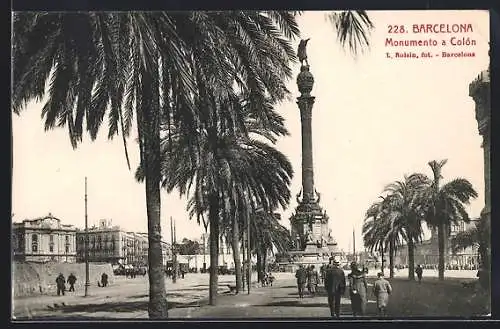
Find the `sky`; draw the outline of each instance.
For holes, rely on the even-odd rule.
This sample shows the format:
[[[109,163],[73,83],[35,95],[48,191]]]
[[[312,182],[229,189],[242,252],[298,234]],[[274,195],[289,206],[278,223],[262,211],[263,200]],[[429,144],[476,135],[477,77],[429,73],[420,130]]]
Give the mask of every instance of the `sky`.
[[[469,216],[478,217],[484,204],[483,152],[474,113],[475,104],[468,94],[469,83],[488,67],[489,20],[487,11],[419,11],[367,12],[375,26],[370,35],[370,48],[356,57],[339,45],[333,25],[326,18],[326,12],[311,12],[302,13],[298,20],[302,38],[310,38],[307,49],[310,68],[315,80],[312,95],[316,97],[312,116],[315,187],[321,194],[321,204],[330,218],[329,225],[340,248],[346,250],[352,248],[352,233],[354,228],[357,246],[361,244],[361,228],[366,210],[378,197],[387,184],[415,172],[432,174],[427,163],[432,160],[449,159],[443,170],[444,182],[459,177],[467,178],[480,195],[468,205]],[[96,141],[91,142],[87,136],[75,151],[71,148],[66,127],[45,132],[41,118],[42,102],[30,102],[20,116],[13,115],[13,173],[12,210],[14,222],[45,216],[50,212],[64,223],[84,228],[84,178],[88,178],[88,218],[90,227],[104,217],[128,231],[147,232],[145,185],[135,182],[134,171],[138,163],[138,149],[134,134],[127,143],[133,170],[128,170],[120,136],[108,141],[106,122]],[[289,157],[295,172],[291,187],[292,195],[299,193],[301,182],[301,153],[300,114],[294,98],[299,95],[295,77],[300,68],[298,63],[293,65],[294,77],[288,83],[292,98],[277,105],[277,110],[285,117],[290,136],[281,139],[276,147]],[[177,238],[200,238],[204,228],[188,218],[185,199],[175,191],[170,194],[162,191],[162,233],[166,241],[170,241],[170,217],[175,218]],[[441,40],[449,40],[454,34],[413,34],[412,24],[455,24],[471,24],[473,32],[455,35],[476,40],[476,46],[441,46]],[[402,40],[439,40],[439,47],[385,47],[386,37]],[[436,54],[442,51],[475,52],[475,57],[449,58],[421,58],[423,50]],[[287,209],[281,209],[283,226],[290,227],[289,218],[297,205],[294,196]],[[410,32],[402,35],[388,34],[389,25],[405,25]],[[414,51],[420,58],[387,58],[387,51],[394,57],[395,52]]]

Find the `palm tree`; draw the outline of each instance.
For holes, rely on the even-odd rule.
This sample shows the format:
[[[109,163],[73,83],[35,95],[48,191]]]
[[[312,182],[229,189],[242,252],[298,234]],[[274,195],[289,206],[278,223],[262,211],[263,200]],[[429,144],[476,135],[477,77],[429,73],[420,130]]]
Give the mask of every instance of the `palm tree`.
[[[247,117],[245,131],[231,129],[217,121],[211,126],[206,125],[204,129],[198,133],[196,156],[189,152],[189,143],[192,138],[181,134],[173,135],[171,139],[165,139],[161,171],[164,187],[170,192],[176,187],[182,195],[190,195],[188,206],[191,217],[196,217],[199,223],[203,222],[206,228],[210,226],[211,265],[209,298],[211,305],[215,304],[217,288],[218,242],[224,228],[230,225],[234,228],[235,214],[243,213],[247,219],[258,204],[268,210],[279,206],[286,207],[290,197],[289,186],[293,172],[290,162],[285,156],[268,144],[249,137],[247,127],[257,131],[255,127],[262,118],[254,116],[253,102],[230,104],[237,107],[233,110]],[[140,180],[143,176],[143,168],[139,167],[137,175]],[[266,123],[271,127],[275,127],[267,119]],[[268,117],[272,117],[274,112],[270,111]],[[209,215],[206,222],[204,215]]]
[[[279,219],[279,214],[267,211],[261,211],[254,214],[254,219],[251,223],[250,234],[251,248],[256,256],[257,260],[257,266],[258,279],[261,283],[263,279],[262,274],[266,269],[267,257],[270,253],[275,254],[275,251],[279,253],[284,253],[289,250],[292,240],[289,230],[280,224]]]
[[[242,286],[243,278],[243,273],[241,268],[240,249],[239,242],[244,243],[242,233],[245,229],[247,222],[252,220],[251,213],[246,210],[252,205],[249,205],[246,196],[240,193],[232,193],[228,199],[224,214],[225,222],[222,226],[223,233],[231,243],[235,265],[236,287],[236,291],[239,292]],[[285,136],[289,134],[284,124],[284,118],[274,110],[271,103],[267,101],[266,108],[267,117],[263,119],[255,116],[252,112],[248,111],[245,114],[245,123],[246,133],[250,136],[260,139],[267,140],[270,144],[275,144],[279,136]]]
[[[439,280],[444,280],[445,260],[445,242],[450,231],[451,224],[456,224],[461,221],[470,222],[469,216],[465,208],[472,198],[476,198],[478,195],[469,181],[463,178],[456,178],[442,185],[442,168],[447,162],[447,160],[436,161],[434,160],[428,163],[433,173],[432,179],[426,178],[425,185],[425,189],[418,194],[419,201],[423,206],[423,213],[427,222],[430,226],[438,231],[438,241],[439,259],[438,264]]]
[[[265,94],[274,100],[281,100],[286,92],[283,78],[291,75],[288,63],[295,55],[287,40],[280,37],[283,33],[288,39],[299,34],[293,14],[286,12],[236,12],[81,13],[17,13],[13,20],[13,83],[12,108],[18,114],[29,100],[40,100],[47,93],[49,98],[42,110],[46,130],[59,126],[67,126],[71,143],[74,149],[82,139],[84,121],[93,141],[105,116],[109,112],[109,138],[121,132],[127,161],[128,157],[126,142],[135,112],[141,163],[145,175],[147,213],[148,217],[150,297],[149,318],[163,318],[167,316],[167,309],[160,240],[160,126],[162,117],[188,137],[199,131],[207,116],[193,102],[199,93],[216,94],[221,102],[229,102],[235,98],[233,90],[235,82],[241,90],[257,99],[263,99]],[[238,119],[232,111],[217,114],[237,124]],[[45,82],[51,78],[49,89],[45,89]],[[189,152],[195,153],[194,146]]]
[[[364,245],[372,252],[376,250],[380,251],[382,259],[382,272],[384,268],[384,253],[387,249],[389,252],[389,263],[390,277],[394,278],[394,259],[396,249],[402,244],[401,237],[401,233],[398,226],[394,225],[393,213],[390,206],[390,197],[386,197],[380,196],[381,200],[374,203],[367,210],[363,227],[363,233]]]
[[[485,268],[489,268],[489,249],[491,237],[489,224],[487,220],[483,217],[476,222],[474,226],[464,231],[460,232],[452,238],[452,248],[454,252],[470,247],[477,247],[481,262],[481,263]]]
[[[385,262],[384,253],[385,249],[384,247],[385,243],[384,238],[385,238],[384,225],[380,225],[383,223],[380,219],[380,216],[382,212],[382,201],[377,201],[370,206],[366,212],[365,218],[362,229],[364,246],[367,247],[370,252],[372,252],[376,250],[380,252],[381,256],[381,270],[383,271],[385,266]]]
[[[415,243],[421,241],[423,234],[422,223],[423,219],[421,205],[416,202],[416,195],[425,188],[425,184],[426,176],[421,174],[414,174],[404,177],[404,180],[394,182],[386,186],[384,191],[388,193],[387,200],[390,215],[389,223],[392,234],[400,234],[407,244],[408,252],[408,276],[410,280],[415,280],[414,265],[414,259]]]

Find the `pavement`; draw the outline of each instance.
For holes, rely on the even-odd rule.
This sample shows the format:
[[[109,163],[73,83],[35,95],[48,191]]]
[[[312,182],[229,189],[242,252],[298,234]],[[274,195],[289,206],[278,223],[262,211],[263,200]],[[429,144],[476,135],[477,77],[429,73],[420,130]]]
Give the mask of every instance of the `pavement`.
[[[228,284],[234,285],[234,276],[219,276],[219,287],[216,306],[208,306],[208,274],[188,274],[185,279],[179,279],[174,285],[168,278],[166,284],[169,311],[169,319],[202,319],[219,318],[230,319],[253,318],[289,318],[304,317],[320,319],[330,317],[326,295],[321,287],[319,293],[315,296],[306,295],[302,300],[298,298],[294,275],[290,273],[275,273],[276,280],[273,287],[261,287],[254,282],[251,287],[251,294],[244,292],[235,295],[229,291]],[[89,296],[84,298],[82,292],[64,296],[44,296],[14,299],[13,304],[13,319],[22,320],[85,320],[128,319],[148,319],[148,295],[149,287],[147,277],[140,277],[133,279],[117,280],[115,284],[105,288],[91,287]],[[343,297],[341,301],[341,317],[351,317],[350,299]],[[367,314],[376,315],[376,303],[373,295],[369,294]],[[395,279],[394,284],[403,284],[407,286],[396,287],[399,291],[417,289],[421,290],[419,286],[409,287],[407,280]],[[417,290],[404,297],[407,307],[412,308],[416,301],[411,298]],[[430,286],[438,280],[424,276]],[[456,285],[458,280],[450,279],[449,284]],[[370,287],[374,279],[370,277],[369,282]],[[436,288],[427,289],[432,293]],[[427,308],[426,313],[433,308]]]

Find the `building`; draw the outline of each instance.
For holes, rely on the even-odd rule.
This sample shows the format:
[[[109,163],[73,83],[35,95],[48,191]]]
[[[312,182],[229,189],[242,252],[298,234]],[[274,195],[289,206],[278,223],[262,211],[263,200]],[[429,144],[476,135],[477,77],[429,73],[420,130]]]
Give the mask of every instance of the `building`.
[[[72,263],[76,262],[76,228],[71,225],[62,224],[60,220],[49,213],[47,216],[30,220],[24,220],[20,223],[13,223],[12,238],[14,260],[18,261],[35,262],[47,262],[51,261]]]
[[[459,233],[467,230],[475,225],[478,220],[472,220],[468,223],[462,222],[457,225],[452,225],[450,228],[450,233],[445,241],[445,266],[455,266],[470,267],[477,266],[478,262],[478,254],[477,247],[471,247],[455,252],[454,253],[451,247],[451,240]],[[415,250],[414,254],[415,264],[437,265],[439,256],[438,239],[437,229],[431,229],[431,238],[415,245]],[[402,245],[396,252],[394,260],[395,265],[408,265],[408,249],[406,245]],[[386,258],[388,262],[388,254]]]
[[[78,230],[76,234],[77,238],[77,259],[80,263],[85,261],[85,236],[88,235],[89,242],[88,251],[90,262],[104,262],[114,264],[148,265],[148,248],[149,246],[147,233],[126,232],[116,225],[112,225],[112,220],[101,219],[98,226],[90,227],[87,234],[84,230]],[[166,243],[162,242],[163,261],[166,266],[166,259],[170,254],[170,246]]]
[[[491,227],[491,189],[490,168],[491,162],[490,158],[491,126],[491,97],[490,74],[490,68],[488,70],[481,72],[477,78],[469,84],[469,95],[474,100],[475,106],[475,115],[478,126],[478,131],[484,141],[482,141],[484,168],[485,205],[481,213],[481,217],[486,227]],[[482,265],[488,269],[491,265],[491,241],[483,241]]]

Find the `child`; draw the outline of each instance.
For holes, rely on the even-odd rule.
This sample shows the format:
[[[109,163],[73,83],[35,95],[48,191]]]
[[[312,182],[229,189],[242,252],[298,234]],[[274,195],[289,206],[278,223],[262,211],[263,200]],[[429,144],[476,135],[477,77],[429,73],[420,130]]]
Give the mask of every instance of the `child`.
[[[383,271],[377,274],[378,278],[375,282],[373,288],[374,295],[376,296],[379,315],[384,316],[386,315],[386,308],[389,300],[389,296],[392,292],[392,288],[390,284],[384,277]]]

